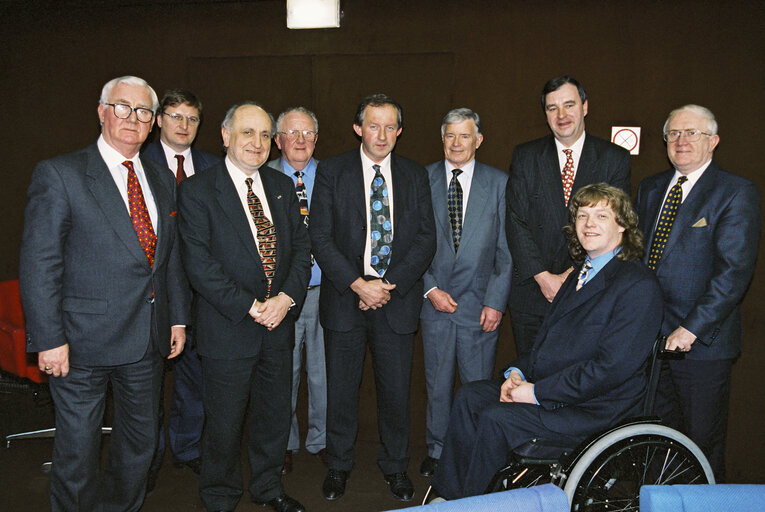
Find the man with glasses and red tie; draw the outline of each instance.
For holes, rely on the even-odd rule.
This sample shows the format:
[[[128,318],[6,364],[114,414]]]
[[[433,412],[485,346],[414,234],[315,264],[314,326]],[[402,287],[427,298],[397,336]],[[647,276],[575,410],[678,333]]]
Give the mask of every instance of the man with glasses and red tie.
[[[167,91],[161,100],[156,119],[159,130],[159,139],[145,146],[142,155],[169,169],[177,183],[221,161],[220,156],[192,147],[202,120],[202,103],[192,92],[185,89],[173,89]],[[201,439],[204,420],[202,400],[202,375],[201,366],[193,339],[193,326],[186,326],[187,341],[184,353],[172,362],[173,378],[172,396],[167,431],[174,464],[178,467],[186,467],[199,475],[200,467]],[[164,408],[162,404],[159,411],[159,434],[158,445],[147,481],[147,492],[151,492],[155,486],[165,450]]]
[[[718,483],[725,481],[725,448],[732,363],[741,354],[742,340],[741,302],[752,278],[760,235],[760,193],[754,183],[724,170],[713,160],[713,153],[720,140],[714,115],[709,109],[696,105],[687,105],[671,111],[663,128],[667,154],[673,168],[642,180],[638,191],[637,204],[641,230],[646,234],[646,263],[656,274],[664,295],[662,334],[667,336],[666,349],[687,352],[682,360],[665,361],[662,367],[656,401],[656,411],[666,424],[687,434],[707,456]]]
[[[156,93],[143,79],[126,76],[111,80],[103,87],[97,111],[103,130],[95,145],[38,163],[31,177],[20,258],[20,280],[29,352],[38,352],[38,367],[50,376],[50,390],[55,404],[56,428],[50,491],[52,511],[139,510],[143,502],[147,475],[156,443],[162,359],[179,356],[185,344],[185,325],[189,324],[189,291],[181,266],[176,234],[175,183],[170,174],[150,160],[139,156],[139,149],[152,128],[158,103]],[[101,432],[108,384],[113,392],[114,414],[108,457],[103,475],[99,475]]]
[[[293,455],[300,447],[300,434],[296,411],[296,406],[301,374],[303,347],[305,351],[308,397],[308,421],[305,445],[307,451],[317,456],[326,466],[326,369],[323,331],[319,321],[319,288],[321,280],[321,269],[312,259],[311,273],[305,302],[295,325],[295,345],[293,354],[292,401],[292,416],[289,440],[282,470],[284,476],[292,471]],[[280,157],[270,161],[269,166],[282,172],[293,180],[305,225],[309,225],[309,214],[318,161],[313,156],[318,136],[318,121],[314,113],[303,107],[293,107],[282,112],[277,119],[274,140],[281,153]]]

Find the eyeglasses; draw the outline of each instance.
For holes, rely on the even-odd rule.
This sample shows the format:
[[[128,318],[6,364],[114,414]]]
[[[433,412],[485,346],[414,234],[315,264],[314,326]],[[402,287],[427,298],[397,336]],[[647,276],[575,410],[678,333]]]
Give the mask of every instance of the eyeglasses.
[[[288,140],[292,141],[297,140],[301,134],[306,142],[313,142],[317,136],[316,132],[312,130],[288,130],[288,131],[279,133],[287,137]]]
[[[188,121],[188,123],[192,125],[196,125],[200,123],[200,118],[196,116],[184,116],[180,114],[176,113],[171,113],[163,112],[163,114],[171,118],[175,122],[179,124],[183,123],[184,119]]]
[[[132,107],[126,104],[104,103],[105,105],[113,107],[114,114],[117,118],[124,119],[128,119],[135,110],[137,120],[144,123],[148,123],[152,120],[154,113],[151,109],[140,107]]]
[[[686,141],[691,142],[695,142],[699,140],[702,135],[711,136],[712,134],[701,131],[697,129],[686,129],[684,130],[671,130],[664,134],[664,139],[666,142],[673,143],[677,141],[684,135]]]

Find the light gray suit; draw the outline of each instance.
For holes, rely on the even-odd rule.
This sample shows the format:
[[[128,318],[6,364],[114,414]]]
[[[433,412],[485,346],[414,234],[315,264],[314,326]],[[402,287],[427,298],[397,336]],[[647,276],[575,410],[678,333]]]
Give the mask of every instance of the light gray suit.
[[[437,311],[428,298],[424,300],[420,318],[422,331],[426,380],[428,396],[426,441],[429,456],[439,459],[449,416],[456,369],[458,365],[461,383],[490,378],[493,370],[499,329],[489,333],[483,332],[480,323],[481,312],[484,306],[505,312],[510,289],[512,262],[506,238],[505,222],[507,173],[476,161],[463,221],[462,239],[458,251],[454,248],[447,204],[448,179],[444,160],[428,166],[432,201],[436,224],[437,250],[430,266],[424,276],[425,292],[435,287],[448,293],[458,303],[457,310],[451,314]]]

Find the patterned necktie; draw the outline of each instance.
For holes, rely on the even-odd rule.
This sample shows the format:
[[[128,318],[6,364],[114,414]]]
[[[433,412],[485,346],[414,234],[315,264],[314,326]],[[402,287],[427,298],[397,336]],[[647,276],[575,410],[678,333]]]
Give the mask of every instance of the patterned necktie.
[[[452,235],[455,252],[459,249],[462,233],[462,225],[463,215],[462,211],[463,203],[463,190],[457,177],[463,172],[459,169],[454,169],[452,172],[453,175],[449,184],[447,197],[448,211],[452,231]]]
[[[663,205],[658,222],[656,226],[654,236],[649,254],[648,265],[650,269],[655,271],[661,258],[669,237],[670,232],[678,210],[682,200],[682,190],[681,185],[688,180],[686,176],[680,176],[676,184],[671,188]]]
[[[571,149],[564,149],[563,151],[567,157],[566,162],[562,171],[562,180],[565,206],[568,204],[574,181],[574,163]]]
[[[184,170],[184,156],[178,154],[174,156],[177,160],[176,183],[179,184],[187,177]]]
[[[249,209],[257,229],[258,249],[260,256],[263,269],[267,279],[267,288],[266,299],[270,296],[272,280],[275,274],[276,264],[277,248],[276,229],[270,220],[265,216],[262,204],[259,198],[255,194],[252,189],[253,178],[246,178],[247,194],[247,201]]]
[[[132,161],[128,160],[122,163],[128,170],[127,183],[129,210],[133,225],[141,245],[146,255],[150,268],[152,268],[154,263],[157,237],[153,228],[142,190],[135,171]]]
[[[302,179],[304,173],[301,171],[297,171],[293,174],[297,177],[296,189],[296,193],[299,203],[300,208],[300,212],[303,217],[304,224],[308,227],[309,223],[309,209],[307,193],[305,185]]]
[[[371,186],[370,206],[371,265],[381,277],[384,274],[390,262],[391,246],[393,238],[392,227],[390,219],[390,208],[387,185],[379,165],[373,165],[375,173]]]
[[[581,269],[579,274],[577,283],[576,288],[577,291],[581,289],[586,283],[589,275],[589,272],[592,268],[591,260],[587,259]]]

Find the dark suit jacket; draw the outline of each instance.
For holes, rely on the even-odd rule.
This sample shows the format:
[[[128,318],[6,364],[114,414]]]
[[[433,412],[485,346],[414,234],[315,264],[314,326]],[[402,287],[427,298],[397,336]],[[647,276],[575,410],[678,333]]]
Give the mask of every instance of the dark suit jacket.
[[[507,190],[507,236],[513,261],[512,287],[510,294],[510,309],[544,316],[549,304],[541,292],[533,276],[543,271],[561,273],[572,265],[564,235],[562,229],[568,222],[568,211],[564,201],[560,166],[553,135],[548,136],[519,145],[514,151]],[[630,167],[629,152],[609,142],[587,134],[585,139],[572,193],[589,184],[603,182],[621,188],[630,195]]]
[[[202,171],[222,161],[221,157],[206,151],[197,149],[192,147],[191,152],[195,173]],[[140,153],[167,168],[167,161],[160,140],[158,139],[146,145]],[[175,169],[170,169],[175,176]]]
[[[654,275],[641,261],[622,262],[615,257],[579,291],[575,290],[580,267],[570,274],[554,300],[529,354],[510,365],[520,369],[528,381],[535,384],[534,392],[541,407],[540,418],[549,429],[574,435],[584,435],[609,427],[625,418],[639,413],[647,382],[646,363],[661,324],[661,291]]]
[[[350,284],[364,274],[363,261],[366,240],[368,236],[365,199],[370,194],[364,185],[360,149],[354,150],[320,161],[312,197],[310,232],[315,257],[322,270],[322,283],[320,295],[320,319],[323,327],[337,331],[346,332],[352,328],[365,325],[362,313],[358,306],[359,297],[350,289]],[[394,233],[391,261],[384,278],[397,287],[391,292],[391,300],[383,309],[390,327],[398,334],[413,333],[417,328],[419,312],[422,304],[423,283],[422,276],[429,265],[435,251],[435,232],[428,177],[424,168],[410,160],[392,153],[391,157]]]
[[[277,230],[277,266],[271,289],[271,297],[283,291],[297,304],[272,333],[252,319],[248,313],[255,299],[265,300],[267,290],[267,281],[246,215],[224,161],[204,172],[191,176],[179,185],[179,210],[183,260],[189,280],[198,297],[195,325],[199,354],[210,358],[227,359],[256,356],[265,338],[289,346],[294,340],[293,320],[305,297],[310,271],[310,244],[291,179],[279,172],[264,165],[259,170],[271,214],[271,219]]]
[[[760,194],[754,183],[723,170],[713,161],[700,178],[680,207],[656,273],[664,295],[664,320],[661,333],[668,335],[681,325],[697,336],[697,340],[686,357],[690,359],[725,359],[737,357],[742,349],[742,326],[740,304],[752,278],[758,247],[761,226],[760,209]],[[654,226],[668,186],[674,174],[674,169],[644,179],[640,184],[637,198],[640,227],[646,235],[647,246],[650,247]]]
[[[154,266],[150,269],[125,204],[114,181],[95,144],[85,149],[40,162],[35,169],[29,187],[20,265],[20,276],[29,352],[37,352],[68,344],[71,365],[107,366],[131,363],[143,358],[153,335],[162,356],[168,355],[170,350],[170,325],[189,323],[189,292],[181,266],[176,237],[175,184],[168,172],[144,157],[141,161],[158,211],[156,226],[157,242]]]
[[[457,325],[479,327],[482,308],[487,306],[502,312],[506,309],[510,287],[512,262],[506,238],[505,221],[505,191],[508,178],[507,173],[476,161],[466,210],[463,215],[463,236],[459,250],[455,252],[449,218],[447,199],[448,185],[444,160],[428,166],[434,215],[436,220],[437,250],[432,262],[424,276],[424,290],[436,287],[449,293],[459,305],[455,314],[437,312],[429,300],[424,300],[421,315],[423,320],[446,316]]]

